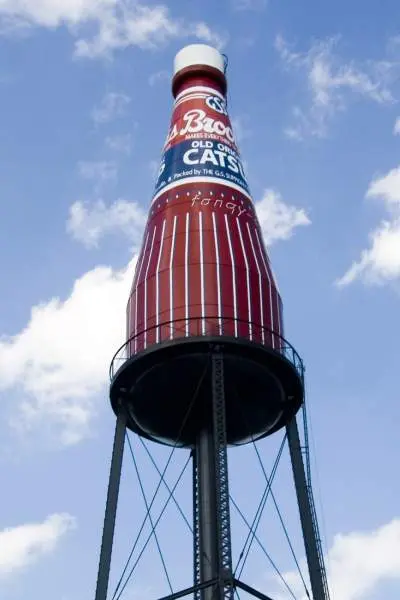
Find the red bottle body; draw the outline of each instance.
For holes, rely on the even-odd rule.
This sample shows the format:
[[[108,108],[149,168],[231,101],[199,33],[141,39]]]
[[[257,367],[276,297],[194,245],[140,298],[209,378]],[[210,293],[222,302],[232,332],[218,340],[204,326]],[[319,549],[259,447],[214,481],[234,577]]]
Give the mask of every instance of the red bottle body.
[[[226,82],[223,74],[216,74],[206,67],[196,66],[178,74],[173,81],[175,100],[170,128],[163,151],[162,159],[127,308],[127,332],[130,356],[154,344],[182,337],[199,336],[225,336],[242,338],[279,349],[283,333],[281,300],[272,271],[228,115],[225,96]]]

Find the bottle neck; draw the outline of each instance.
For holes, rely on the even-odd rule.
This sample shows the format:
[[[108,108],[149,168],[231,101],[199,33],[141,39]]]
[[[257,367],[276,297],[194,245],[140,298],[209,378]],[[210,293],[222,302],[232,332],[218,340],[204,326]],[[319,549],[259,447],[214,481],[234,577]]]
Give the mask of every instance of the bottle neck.
[[[212,67],[204,66],[193,66],[180,70],[174,77],[172,83],[172,91],[174,98],[187,89],[198,86],[208,87],[214,89],[225,97],[227,89],[227,84],[225,76],[222,72]]]

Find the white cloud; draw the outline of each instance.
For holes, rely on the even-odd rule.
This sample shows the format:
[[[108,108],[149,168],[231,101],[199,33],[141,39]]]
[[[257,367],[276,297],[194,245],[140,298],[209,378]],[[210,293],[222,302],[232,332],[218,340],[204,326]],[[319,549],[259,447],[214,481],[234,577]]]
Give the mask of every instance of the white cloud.
[[[109,122],[124,115],[131,99],[128,95],[121,93],[113,92],[109,92],[102,99],[100,106],[94,108],[91,115],[93,120],[97,125]]]
[[[367,193],[367,197],[381,198],[384,202],[390,211],[400,211],[400,166],[388,172],[384,177],[373,180],[368,189]]]
[[[311,222],[304,210],[284,203],[279,193],[271,189],[266,189],[262,199],[255,204],[257,214],[266,245],[270,245],[278,240],[285,240],[290,238],[295,228],[299,226],[309,225]]]
[[[35,25],[55,28],[63,24],[70,25],[77,25],[88,20],[97,18],[115,5],[115,0],[0,0],[0,13],[2,17],[13,19],[17,22],[23,22],[29,25]]]
[[[308,135],[322,137],[326,135],[328,123],[337,112],[345,109],[350,93],[354,96],[363,97],[380,104],[391,104],[394,100],[391,89],[391,85],[395,71],[399,69],[399,63],[387,61],[369,61],[361,67],[356,65],[354,61],[341,63],[334,53],[334,49],[338,42],[338,38],[331,38],[313,43],[308,51],[303,53],[293,52],[282,36],[277,36],[275,46],[285,66],[289,69],[305,73],[308,91],[311,97],[311,105],[306,111],[297,106],[293,108],[293,116],[294,124],[285,130],[287,136],[293,139],[302,139]]]
[[[12,417],[12,424],[24,433],[38,426],[43,430],[46,426],[56,434],[61,444],[75,444],[89,434],[90,426],[96,411],[96,396],[103,391],[108,379],[109,364],[115,351],[124,342],[125,310],[136,261],[135,256],[125,268],[117,270],[104,266],[99,266],[84,274],[74,282],[71,293],[66,299],[54,298],[33,306],[28,324],[16,335],[0,338],[0,391],[14,389],[21,394],[21,400]],[[89,205],[77,202],[71,208],[68,229],[75,238],[89,246],[96,245],[101,237],[112,232],[121,232],[128,236],[134,250],[138,245],[144,228],[146,216],[137,204],[119,200],[107,207],[102,201]]]
[[[95,398],[103,390],[108,378],[109,364],[114,353],[124,340],[125,310],[136,259],[134,258],[124,269],[117,271],[105,266],[99,266],[83,275],[75,281],[70,295],[64,300],[54,298],[33,307],[29,321],[23,330],[14,336],[0,338],[0,390],[16,389],[23,396],[13,419],[23,431],[40,426],[42,433],[46,425],[56,434],[63,445],[76,443],[89,434],[89,426],[96,411]]]
[[[336,535],[329,553],[327,564],[329,564],[328,581],[332,598],[339,600],[367,600],[378,584],[392,580],[400,580],[400,519],[395,519],[371,532],[354,532]],[[284,574],[286,580],[299,600],[307,600],[302,584],[297,571]],[[282,594],[282,598],[289,597]]]
[[[162,5],[148,6],[135,0],[0,0],[0,26],[8,30],[40,26],[54,29],[65,25],[76,38],[75,55],[92,58],[111,54],[114,50],[134,46],[145,48],[154,48],[174,38],[192,36],[212,43],[222,43],[221,38],[204,23],[191,23],[172,17],[167,6]],[[94,33],[92,37],[79,37],[81,30],[93,25]]]
[[[123,200],[118,200],[107,207],[101,199],[90,205],[80,202],[76,202],[71,206],[69,218],[67,224],[67,230],[75,239],[81,242],[88,247],[96,247],[99,241],[104,235],[117,232],[125,234],[134,243],[138,241],[144,228],[146,220],[146,214],[140,206],[136,203]]]
[[[115,180],[117,176],[117,167],[115,163],[111,161],[80,161],[78,164],[79,173],[84,179],[95,180],[99,184],[103,183],[108,180]]]
[[[381,284],[396,279],[400,277],[400,165],[382,177],[372,181],[365,197],[381,199],[390,217],[381,222],[370,234],[370,247],[362,251],[359,261],[354,262],[343,276],[335,283],[339,286],[345,286],[360,278],[364,283],[375,284]]]
[[[393,131],[394,135],[400,135],[400,117],[398,117],[395,122],[394,128]]]
[[[21,525],[13,528],[8,528],[0,531],[0,576],[12,575],[16,572],[29,564],[34,562],[41,558],[42,556],[54,551],[60,540],[66,533],[75,527],[75,519],[67,514],[55,514],[48,517],[44,522]]]
[[[105,142],[106,146],[112,151],[117,152],[128,155],[130,154],[132,147],[132,134],[122,134],[118,135],[110,136],[106,137]]]
[[[190,25],[187,33],[192,36],[209,44],[213,45],[220,50],[225,46],[227,41],[227,37],[219,34],[213,31],[205,22],[193,23],[195,24]],[[181,28],[181,37],[184,30]]]
[[[357,279],[361,279],[364,283],[373,284],[381,284],[400,277],[400,219],[393,221],[382,221],[379,227],[369,234],[370,247],[362,252],[360,259],[352,264],[343,277],[336,282],[339,287],[347,285],[353,282]]]

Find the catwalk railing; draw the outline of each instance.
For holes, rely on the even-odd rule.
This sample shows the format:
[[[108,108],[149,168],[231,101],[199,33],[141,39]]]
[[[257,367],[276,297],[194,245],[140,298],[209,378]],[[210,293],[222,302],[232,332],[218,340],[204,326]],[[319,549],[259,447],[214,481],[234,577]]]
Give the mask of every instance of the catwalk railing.
[[[113,358],[110,367],[110,379],[112,380],[120,367],[129,359],[155,345],[187,338],[193,339],[206,337],[221,338],[221,342],[228,338],[252,342],[270,349],[282,355],[294,366],[300,377],[304,375],[304,366],[302,360],[292,345],[279,333],[259,324],[228,317],[213,316],[209,317],[197,317],[177,319],[156,324],[138,332],[131,337],[118,349]]]

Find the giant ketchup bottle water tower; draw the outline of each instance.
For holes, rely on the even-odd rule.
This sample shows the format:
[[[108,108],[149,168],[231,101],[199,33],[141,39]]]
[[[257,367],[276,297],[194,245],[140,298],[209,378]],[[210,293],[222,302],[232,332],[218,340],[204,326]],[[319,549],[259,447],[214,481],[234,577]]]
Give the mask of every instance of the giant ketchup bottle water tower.
[[[227,446],[245,444],[271,434],[284,426],[287,430],[314,600],[324,600],[323,566],[315,534],[314,521],[308,495],[295,416],[303,401],[303,363],[283,334],[282,302],[264,243],[227,110],[226,94],[225,58],[212,47],[197,44],[185,47],[176,55],[172,85],[174,107],[127,307],[127,342],[112,362],[110,397],[117,421],[96,596],[96,600],[106,599],[125,427],[141,436],[160,443],[190,449],[193,457],[194,505],[194,586],[185,593],[206,600],[232,598],[235,587],[243,587],[260,598],[268,598],[234,578],[232,571],[227,454]]]

